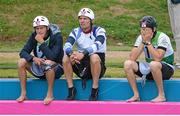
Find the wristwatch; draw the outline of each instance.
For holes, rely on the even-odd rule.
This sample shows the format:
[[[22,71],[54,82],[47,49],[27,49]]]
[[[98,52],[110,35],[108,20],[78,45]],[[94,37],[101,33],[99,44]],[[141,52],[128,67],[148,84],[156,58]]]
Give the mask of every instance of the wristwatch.
[[[151,45],[151,42],[147,41],[143,41],[141,42],[145,45]]]

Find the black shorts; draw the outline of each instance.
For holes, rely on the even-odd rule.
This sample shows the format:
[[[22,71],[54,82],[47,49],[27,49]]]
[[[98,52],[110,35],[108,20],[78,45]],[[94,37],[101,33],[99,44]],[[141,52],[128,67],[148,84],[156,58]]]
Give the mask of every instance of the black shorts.
[[[80,64],[75,63],[73,66],[73,71],[76,75],[82,79],[92,79],[91,69],[90,64],[90,56],[86,56],[88,57],[84,57],[80,62]],[[100,78],[104,75],[104,74],[106,70],[105,63],[105,54],[103,53],[95,53],[100,57],[101,61],[101,71],[99,79]]]
[[[161,68],[162,74],[162,79],[165,80],[169,80],[174,73],[174,72],[173,68],[166,64],[161,62],[162,66],[162,70]],[[151,71],[148,75],[147,73],[146,79],[149,80],[154,80]],[[138,66],[138,70],[135,74],[141,77],[144,75],[140,72],[139,67],[139,62],[137,62]]]

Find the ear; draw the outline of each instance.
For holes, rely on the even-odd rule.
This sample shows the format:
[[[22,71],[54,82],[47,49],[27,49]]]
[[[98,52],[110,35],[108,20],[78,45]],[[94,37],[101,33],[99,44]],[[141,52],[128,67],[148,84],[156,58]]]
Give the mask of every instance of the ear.
[[[90,19],[92,23],[94,23],[94,19]]]
[[[156,27],[154,27],[153,30],[154,33],[156,31]]]
[[[47,29],[48,31],[50,27],[48,25]]]

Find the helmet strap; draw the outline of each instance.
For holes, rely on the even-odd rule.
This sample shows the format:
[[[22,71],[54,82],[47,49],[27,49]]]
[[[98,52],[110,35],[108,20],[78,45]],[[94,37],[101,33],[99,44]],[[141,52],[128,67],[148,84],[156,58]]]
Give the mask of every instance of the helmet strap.
[[[50,30],[48,29],[45,36],[44,40],[48,39],[48,38],[50,35]],[[49,28],[48,26],[47,28]]]
[[[90,27],[91,25],[90,30],[92,30],[93,23],[91,19],[90,20]]]
[[[152,36],[153,39],[156,35],[157,33],[156,29],[153,34],[153,38]]]

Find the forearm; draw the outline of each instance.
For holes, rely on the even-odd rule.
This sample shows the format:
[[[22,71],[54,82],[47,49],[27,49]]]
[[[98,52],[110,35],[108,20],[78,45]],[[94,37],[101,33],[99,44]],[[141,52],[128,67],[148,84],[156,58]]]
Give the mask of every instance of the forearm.
[[[75,42],[75,39],[74,38],[70,36],[70,38],[69,36],[65,44],[63,49],[64,49],[66,55],[70,56],[73,52],[73,46]]]
[[[135,61],[136,61],[142,52],[144,47],[143,43],[142,45],[141,43],[140,46],[136,47],[133,48],[130,54],[129,59]]]
[[[155,61],[161,61],[163,57],[163,55],[159,50],[154,48],[152,45],[148,45],[147,47],[149,51],[149,52],[152,56]]]

